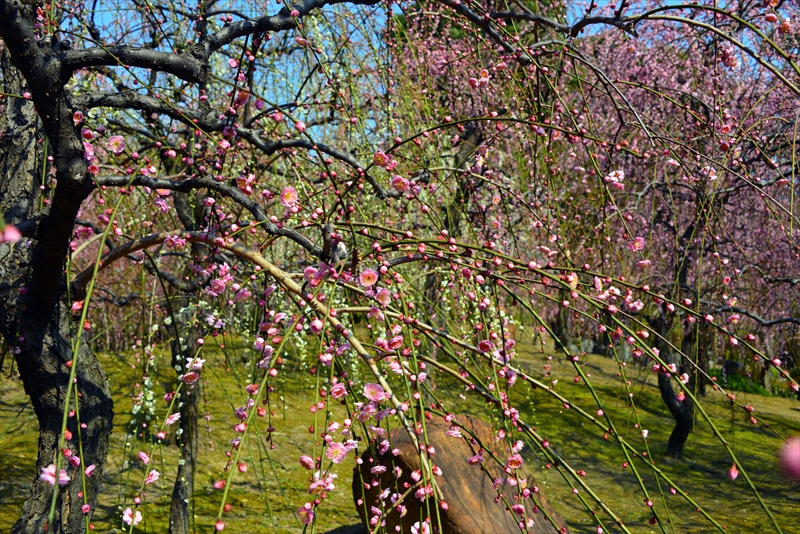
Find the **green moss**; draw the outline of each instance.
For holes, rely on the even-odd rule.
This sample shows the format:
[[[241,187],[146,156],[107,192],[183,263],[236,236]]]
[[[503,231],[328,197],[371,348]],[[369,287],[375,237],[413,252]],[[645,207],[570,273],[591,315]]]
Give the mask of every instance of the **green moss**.
[[[699,419],[686,447],[684,462],[661,457],[673,424],[660,399],[652,372],[630,365],[625,369],[636,408],[630,408],[615,361],[590,355],[582,363],[619,433],[644,452],[640,429],[647,429],[650,457],[731,532],[771,532],[768,520],[741,476],[733,482],[726,475],[731,462],[705,422]],[[309,411],[317,389],[317,378],[299,370],[290,357],[271,398],[274,451],[265,439],[266,420],[259,420],[260,437],[250,441],[242,456],[249,466],[247,475],[235,474],[228,501],[234,507],[224,518],[237,532],[302,532],[294,511],[306,501],[310,473],[298,464],[300,454],[315,455],[313,436],[319,436],[321,420]],[[573,383],[574,369],[562,356],[553,355],[550,380],[558,380],[555,388],[574,403],[569,410],[544,391],[533,391],[521,383],[511,390],[511,400],[521,413],[572,467],[586,471],[586,481],[633,532],[657,532],[648,522],[651,515],[631,468],[623,469],[624,456],[614,442],[574,413],[577,405],[592,413],[598,409],[585,385]],[[796,401],[744,393],[741,401],[755,407],[754,414],[771,427],[753,426],[739,408],[734,411],[726,398],[716,392],[701,400],[787,533],[792,531],[800,514],[797,489],[778,474],[775,455],[783,436],[800,433],[800,415]],[[221,496],[211,485],[223,476],[234,422],[232,409],[244,404],[243,386],[247,383],[248,367],[232,356],[228,362],[209,351],[206,355],[208,370],[203,373],[200,430],[200,455],[196,475],[194,509],[197,531],[207,531],[216,518]],[[134,460],[139,450],[149,450],[149,444],[124,434],[129,426],[136,379],[141,377],[141,364],[130,354],[100,356],[114,386],[115,424],[103,493],[93,520],[97,532],[113,532],[120,527],[121,509],[130,505],[145,469]],[[7,453],[0,457],[0,525],[10,525],[16,519],[35,474],[36,419],[18,380],[3,378],[0,382],[0,444]],[[559,475],[528,448],[525,460],[553,505],[575,532],[594,532],[595,522]],[[150,467],[161,470],[162,478],[148,488],[140,532],[166,532],[177,451],[172,435],[167,446],[158,448]],[[639,460],[637,466],[658,512],[672,520],[676,532],[710,532],[714,530],[694,509],[662,483],[660,489],[648,468]],[[317,533],[359,522],[350,491],[352,458],[337,468],[337,489],[323,502],[315,529]],[[485,405],[473,396],[459,397],[464,388],[435,373],[430,374],[447,409],[486,417]],[[153,378],[156,413],[162,418],[166,408],[160,396],[173,387],[174,375],[164,355]],[[543,356],[524,343],[518,343],[522,367],[542,379]],[[606,518],[604,522],[608,532],[616,531]],[[308,429],[317,424],[314,435]]]

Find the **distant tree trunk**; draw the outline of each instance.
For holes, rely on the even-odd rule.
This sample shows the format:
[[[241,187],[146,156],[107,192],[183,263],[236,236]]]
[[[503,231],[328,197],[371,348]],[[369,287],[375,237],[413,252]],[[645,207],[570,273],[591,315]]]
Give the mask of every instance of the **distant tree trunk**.
[[[88,516],[81,509],[84,502],[94,509],[102,477],[112,424],[113,407],[107,378],[89,347],[81,328],[76,329],[81,337],[77,356],[72,354],[70,305],[62,299],[64,283],[63,271],[71,225],[80,203],[77,195],[40,219],[40,239],[0,245],[0,331],[13,351],[23,385],[37,416],[39,429],[38,454],[30,496],[24,504],[22,515],[10,531],[15,534],[51,532],[68,533],[84,531]],[[41,194],[39,187],[43,154],[39,141],[42,135],[33,105],[28,100],[8,98],[0,115],[0,209],[8,223],[19,224],[37,212]],[[80,468],[72,468],[64,457],[61,464],[70,476],[70,483],[60,488],[52,523],[48,524],[54,486],[38,478],[42,469],[55,462],[59,446],[64,406],[69,402],[71,409],[75,409],[74,398],[66,399],[70,370],[66,363],[71,361],[77,363],[75,387],[80,396],[77,415],[68,420],[67,429],[72,435],[65,446],[82,459]],[[26,89],[24,80],[11,64],[8,52],[2,52],[3,91],[19,95]],[[95,475],[88,479],[85,498],[80,474],[85,466],[96,464]],[[77,417],[84,426],[78,428]]]
[[[667,378],[665,374],[658,374],[658,383],[662,398],[667,406],[676,423],[670,436],[668,442],[666,454],[673,458],[682,458],[684,446],[693,429],[693,413],[694,405],[692,400],[688,396],[682,401],[679,400],[671,384],[671,379]]]
[[[570,310],[566,307],[560,306],[554,317],[549,321],[549,325],[555,336],[554,343],[554,349],[569,353],[568,345],[573,341],[570,328]]]
[[[658,373],[658,384],[662,399],[675,420],[675,426],[669,438],[666,452],[667,456],[675,458],[682,458],[684,446],[693,429],[694,403],[688,395],[681,401],[673,388],[673,377],[667,378],[666,374]],[[656,346],[660,353],[661,358],[666,364],[675,363],[680,369],[682,359],[667,342],[671,331],[674,319],[662,314],[656,318],[651,317],[647,320],[657,333]],[[688,339],[684,338],[681,349],[684,354],[691,350],[690,346],[693,342],[693,338]]]
[[[681,365],[681,373],[687,373],[690,377],[690,381],[687,387],[697,395],[706,395],[706,387],[709,382],[706,377],[709,372],[709,353],[713,348],[713,331],[704,323],[700,323],[693,326],[683,340],[682,351],[690,359],[693,364],[688,361],[683,361]]]

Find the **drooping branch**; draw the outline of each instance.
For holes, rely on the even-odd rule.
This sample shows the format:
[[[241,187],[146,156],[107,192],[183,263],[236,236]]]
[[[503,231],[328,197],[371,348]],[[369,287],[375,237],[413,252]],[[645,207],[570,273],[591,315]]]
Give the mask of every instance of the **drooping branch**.
[[[95,183],[99,186],[125,187],[129,185],[148,187],[152,189],[166,189],[181,192],[187,192],[198,189],[209,189],[231,199],[248,210],[263,229],[271,235],[285,237],[293,241],[302,247],[315,257],[324,259],[323,251],[304,236],[291,228],[281,227],[271,222],[260,205],[239,190],[207,177],[196,178],[182,181],[161,179],[138,175],[132,178],[125,176],[106,176],[96,178]]]
[[[315,143],[305,139],[294,139],[274,141],[265,141],[261,139],[251,130],[239,127],[236,132],[245,139],[268,155],[274,154],[280,150],[288,148],[300,148],[319,151],[345,163],[358,172],[363,174],[364,179],[369,183],[375,192],[376,196],[382,200],[389,198],[397,198],[401,195],[395,191],[385,189],[370,175],[366,171],[370,166],[359,161],[351,155],[322,143]]]

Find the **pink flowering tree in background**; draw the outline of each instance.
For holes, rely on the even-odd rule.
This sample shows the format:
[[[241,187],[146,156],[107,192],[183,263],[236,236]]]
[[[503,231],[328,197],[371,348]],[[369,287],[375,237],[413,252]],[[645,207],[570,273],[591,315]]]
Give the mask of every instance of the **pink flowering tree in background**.
[[[624,437],[603,406],[612,399],[594,387],[581,362],[587,351],[603,352],[623,365],[631,358],[658,374],[659,390],[677,425],[663,449],[678,457],[699,413],[731,457],[730,478],[742,475],[763,510],[770,529],[782,531],[778,521],[698,398],[708,388],[759,423],[757,415],[709,378],[711,358],[749,363],[795,392],[798,330],[797,110],[800,104],[796,2],[690,6],[628,2],[575,9],[557,3],[403,2],[305,0],[277,5],[208,1],[193,5],[117,1],[29,4],[0,0],[2,79],[0,158],[0,330],[39,421],[37,473],[14,532],[79,532],[89,529],[110,454],[130,461],[119,476],[139,476],[140,482],[126,487],[121,523],[130,531],[147,519],[146,490],[163,477],[174,481],[168,515],[171,532],[191,532],[200,389],[210,368],[235,370],[240,389],[229,413],[230,445],[217,483],[220,510],[208,528],[224,530],[230,487],[250,475],[244,450],[276,432],[268,404],[280,391],[282,373],[303,370],[317,380],[312,408],[323,430],[315,448],[297,459],[310,472],[309,501],[296,504],[299,523],[313,529],[343,460],[390,448],[387,432],[398,427],[416,444],[422,467],[406,497],[429,503],[416,531],[437,527],[435,510],[448,508],[437,488],[436,452],[425,446],[425,421],[444,417],[459,438],[459,392],[483,404],[497,431],[496,443],[482,443],[468,464],[497,463],[509,477],[499,504],[533,532],[538,497],[515,477],[530,450],[564,479],[603,532],[604,522],[628,529],[544,432],[522,417],[514,395],[542,390],[612,442],[634,472],[653,523],[666,532],[668,512],[652,504],[663,483],[700,511],[690,496],[636,448],[648,434]],[[109,452],[115,388],[94,350],[124,350],[142,371],[127,437],[137,448]],[[520,338],[529,344],[555,342],[591,400],[578,406],[544,374],[525,369],[515,348]],[[388,513],[405,509],[396,488],[385,488],[377,502],[359,502],[375,533]],[[152,461],[171,428],[178,428],[180,459],[169,474]],[[156,368],[165,362],[175,370],[162,405],[153,402]],[[703,518],[721,530],[713,510],[702,509]],[[616,393],[634,398],[624,376]]]

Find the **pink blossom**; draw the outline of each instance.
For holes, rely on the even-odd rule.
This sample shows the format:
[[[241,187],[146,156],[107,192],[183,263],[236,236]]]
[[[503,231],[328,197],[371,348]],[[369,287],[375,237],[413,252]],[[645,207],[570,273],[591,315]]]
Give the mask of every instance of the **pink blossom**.
[[[347,395],[347,391],[345,385],[342,383],[338,383],[333,385],[330,390],[330,394],[332,398],[337,399],[341,398]]]
[[[483,340],[478,343],[478,350],[483,353],[485,353],[490,352],[493,348],[494,350],[494,345],[491,341],[487,340]]]
[[[311,322],[309,326],[310,331],[314,334],[318,334],[322,331],[324,327],[324,323],[318,318],[314,318]]]
[[[467,461],[469,465],[476,465],[482,463],[483,463],[484,459],[482,452],[479,452],[479,453],[475,455],[468,458]]]
[[[84,472],[84,473],[87,478],[91,477],[94,473],[96,469],[96,465],[94,464],[90,464],[92,465],[87,466]]]
[[[390,351],[396,350],[402,346],[404,340],[403,336],[399,335],[395,336],[388,340],[387,347]]]
[[[636,236],[628,245],[629,250],[635,252],[643,250],[645,246],[645,242],[644,238]]]
[[[144,463],[146,465],[148,465],[150,461],[150,456],[146,453],[142,451],[138,453],[138,457],[140,461]]]
[[[298,199],[298,195],[296,189],[291,186],[286,186],[282,191],[280,195],[280,201],[283,206],[288,208],[293,206],[297,204]]]
[[[728,471],[728,475],[731,480],[736,480],[739,474],[739,472],[735,464],[732,464]]]
[[[376,151],[373,156],[373,162],[376,166],[384,168],[388,165],[389,161],[389,157],[385,153],[381,151]]]
[[[192,384],[197,381],[199,377],[198,373],[193,371],[190,372],[185,374],[181,377],[182,381],[187,384]]]
[[[328,445],[326,452],[326,457],[336,464],[341,463],[345,459],[347,454],[347,450],[343,443],[335,442]]]
[[[359,276],[359,281],[361,285],[368,288],[373,286],[378,280],[378,276],[377,272],[371,269],[364,269]]]
[[[311,503],[306,503],[304,506],[299,508],[296,513],[301,522],[305,525],[308,525],[312,523],[314,518],[314,512]]]
[[[800,480],[800,437],[796,436],[788,439],[782,448],[780,454],[781,464],[784,474],[788,477],[795,480]]]
[[[383,389],[379,384],[371,383],[367,383],[364,387],[363,394],[371,401],[377,403],[384,401],[387,397],[387,396]]]
[[[402,193],[408,191],[410,184],[409,180],[399,175],[396,175],[392,178],[391,183],[392,186],[397,192]]]
[[[385,288],[381,288],[376,291],[375,298],[378,302],[385,306],[389,305],[391,301],[391,294],[389,290]]]
[[[159,471],[155,470],[151,470],[146,477],[144,481],[145,485],[150,484],[158,480],[160,476],[160,475]]]
[[[70,478],[66,471],[61,469],[56,479],[56,468],[55,464],[51,464],[44,468],[43,468],[40,474],[40,479],[54,486],[57,480],[60,485],[64,485],[69,484]]]
[[[303,467],[308,470],[310,470],[314,468],[315,464],[314,460],[311,457],[307,456],[301,456],[300,458],[300,462]]]
[[[134,513],[129,506],[123,513],[123,521],[128,525],[132,525],[134,526],[141,522],[142,518],[142,514],[138,510]]]
[[[238,68],[239,64],[239,63],[236,59],[232,58],[228,60],[228,64],[230,68],[234,69]]]
[[[505,465],[507,469],[517,469],[521,467],[524,462],[520,454],[514,454],[507,458]]]
[[[109,137],[107,144],[107,148],[115,155],[120,155],[124,151],[125,147],[125,142],[123,137],[118,135]]]
[[[177,412],[168,416],[165,421],[165,425],[168,426],[172,425],[180,419],[181,415],[181,414]]]
[[[307,127],[305,123],[301,121],[297,121],[296,123],[295,121],[295,128],[299,131],[297,132],[303,133],[306,129]]]
[[[7,224],[0,235],[0,243],[6,242],[11,243],[16,242],[20,240],[22,236],[19,230],[15,226]]]

